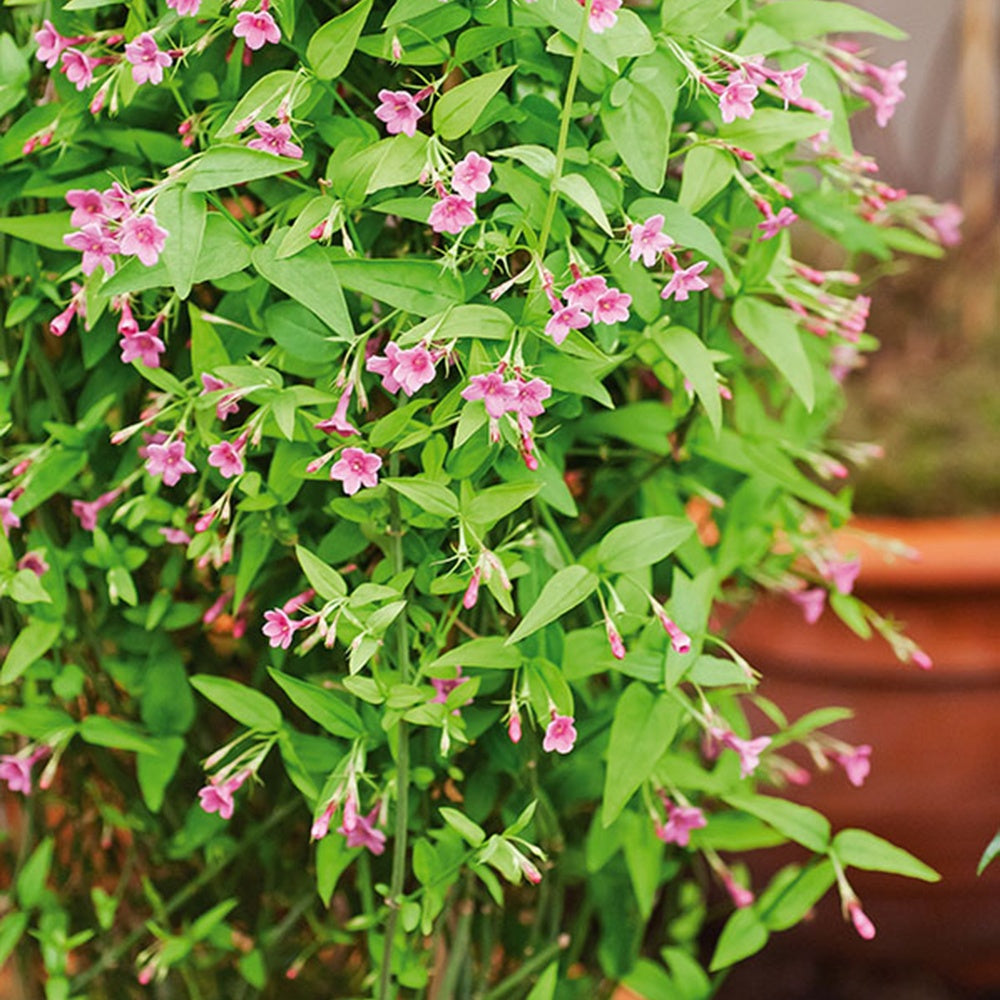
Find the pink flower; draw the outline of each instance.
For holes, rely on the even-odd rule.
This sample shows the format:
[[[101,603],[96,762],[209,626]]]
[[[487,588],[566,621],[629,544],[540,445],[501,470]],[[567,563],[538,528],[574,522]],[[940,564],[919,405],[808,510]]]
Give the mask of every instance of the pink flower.
[[[67,331],[72,320],[79,308],[79,304],[74,298],[64,310],[50,321],[49,326],[49,332],[53,335],[59,337],[63,336]]]
[[[676,268],[668,283],[661,292],[661,298],[668,299],[673,295],[678,302],[686,301],[689,297],[689,292],[702,290],[708,287],[708,283],[698,275],[707,267],[707,261],[701,261],[685,269]]]
[[[349,437],[360,433],[358,429],[347,420],[347,410],[354,387],[353,383],[349,382],[342,392],[334,412],[331,417],[317,423],[313,426],[327,434],[336,433],[343,437]]]
[[[602,33],[607,29],[613,27],[617,22],[617,16],[616,11],[622,6],[622,0],[592,0],[589,18],[589,27],[596,34]]]
[[[788,592],[788,597],[799,605],[808,624],[814,624],[821,616],[825,605],[826,597],[826,590],[818,587]]]
[[[160,366],[159,355],[165,351],[165,343],[154,333],[152,328],[123,338],[118,342],[121,349],[121,359],[123,363],[130,363],[137,360],[148,368],[156,368]]]
[[[119,231],[119,245],[121,253],[138,257],[145,266],[150,267],[156,263],[169,233],[157,224],[152,212],[139,216],[132,216],[124,220]]]
[[[343,451],[340,459],[331,466],[330,479],[342,481],[344,492],[349,496],[355,494],[362,486],[373,488],[378,484],[378,471],[382,465],[382,460],[377,454],[364,452],[361,448],[351,447]]]
[[[237,38],[244,38],[247,49],[255,51],[260,49],[267,43],[277,44],[281,38],[281,33],[271,14],[265,10],[260,10],[256,12],[242,12],[237,15],[237,23],[233,29],[233,35]]]
[[[543,740],[543,751],[548,752],[556,751],[561,754],[568,754],[572,750],[577,737],[577,733],[574,727],[574,720],[572,716],[560,716],[553,708],[552,717]]]
[[[292,133],[291,126],[285,122],[276,126],[272,126],[262,121],[254,121],[253,126],[259,136],[247,143],[248,148],[267,152],[277,155],[297,159],[302,158],[303,152],[301,147],[289,141]]]
[[[291,619],[283,609],[275,609],[264,612],[265,624],[262,628],[263,634],[268,637],[270,647],[288,649],[292,641],[295,631],[302,626],[303,622]]]
[[[461,675],[461,667],[459,666],[456,671],[456,676],[453,678],[431,678],[430,683],[434,688],[436,693],[434,697],[431,701],[432,704],[444,704],[451,692],[463,684],[466,680]]]
[[[761,222],[756,227],[763,232],[762,239],[770,239],[777,235],[781,230],[790,226],[798,219],[797,214],[787,206],[783,206],[777,214],[770,214]]]
[[[21,518],[12,511],[14,501],[9,497],[0,497],[0,527],[5,537],[9,537],[10,530],[21,527]]]
[[[232,817],[234,809],[233,795],[241,786],[249,775],[249,771],[243,771],[221,783],[210,780],[208,785],[199,790],[199,795],[201,808],[207,813],[213,813],[217,812],[222,819],[228,820]]]
[[[392,393],[398,392],[400,385],[394,374],[400,350],[395,343],[389,342],[385,349],[385,356],[373,355],[366,360],[366,370],[382,376],[382,388],[386,391]]]
[[[75,84],[77,91],[84,91],[93,81],[93,70],[98,65],[98,61],[87,56],[75,48],[68,48],[61,54],[62,70],[70,82]]]
[[[847,903],[847,910],[855,929],[861,938],[865,940],[872,940],[876,934],[875,926],[864,912],[861,906],[860,901],[855,898]]]
[[[544,412],[544,401],[550,397],[552,392],[551,386],[541,379],[535,378],[527,382],[517,379],[511,383],[516,391],[515,405],[509,408],[517,411],[520,416],[530,418],[541,416]]]
[[[75,227],[81,227],[89,223],[98,223],[106,217],[106,208],[102,194],[95,189],[74,189],[67,192],[65,197],[66,201],[73,210],[70,221],[71,225]]]
[[[667,802],[668,820],[664,825],[657,824],[655,828],[656,836],[665,843],[675,843],[681,847],[685,847],[689,844],[691,831],[707,826],[707,821],[702,811],[695,807],[683,807]]]
[[[105,212],[109,219],[123,220],[132,214],[132,208],[133,196],[122,188],[117,181],[112,183],[109,189],[105,190],[102,194],[105,207]]]
[[[663,214],[657,214],[652,216],[641,225],[632,227],[630,235],[631,237],[630,260],[634,262],[641,257],[645,266],[650,267],[654,266],[659,256],[674,243],[673,239],[661,231],[665,220]]]
[[[47,18],[41,28],[33,35],[38,46],[36,57],[45,64],[47,68],[51,70],[55,67],[63,50],[70,44],[69,40],[61,35]]]
[[[911,653],[910,660],[921,669],[926,670],[930,670],[933,666],[933,662],[930,656],[924,651],[918,648]]]
[[[729,124],[737,118],[748,119],[753,116],[753,102],[759,92],[757,86],[747,80],[742,73],[736,71],[729,76],[729,85],[719,94],[719,105],[723,122]]]
[[[190,16],[196,16],[200,7],[201,0],[166,0],[167,7],[175,9],[179,17]]]
[[[721,879],[734,905],[740,909],[749,907],[754,903],[755,897],[753,892],[749,889],[739,884],[728,870],[723,870],[720,874]]]
[[[772,78],[778,88],[780,95],[783,99],[787,109],[789,102],[798,102],[803,97],[801,83],[808,69],[808,64],[803,64],[798,67],[782,72],[772,72]]]
[[[480,567],[476,566],[473,570],[469,583],[463,597],[463,607],[467,610],[471,610],[477,602],[479,592],[481,573]]]
[[[594,310],[600,297],[606,293],[608,289],[606,281],[602,276],[595,275],[579,278],[572,284],[566,288],[564,295],[566,302],[569,307],[581,309],[588,312]]]
[[[856,787],[861,787],[870,772],[871,766],[870,758],[872,750],[871,745],[861,745],[853,748],[849,753],[836,753],[832,755],[834,760],[843,767],[850,783]]]
[[[927,220],[929,224],[935,231],[940,242],[943,246],[950,247],[958,245],[962,239],[960,227],[964,219],[964,213],[958,205],[949,202],[942,205],[937,213]]]
[[[147,449],[148,458],[145,463],[146,471],[153,476],[161,476],[165,485],[169,487],[177,484],[183,474],[191,474],[197,471],[194,465],[185,458],[185,445],[183,441],[174,440],[168,444],[150,444]]]
[[[613,656],[618,660],[622,660],[626,655],[626,648],[622,637],[613,623],[610,618],[606,614],[605,621],[606,633]]]
[[[231,395],[227,395],[220,398],[216,404],[216,414],[219,420],[224,422],[229,415],[237,413],[239,409],[238,399]],[[203,389],[201,394],[203,395],[229,388],[230,384],[207,373],[202,373],[201,378]]]
[[[432,207],[429,217],[429,222],[433,230],[439,233],[443,232],[457,234],[470,225],[474,224],[476,220],[473,203],[458,195],[450,194],[445,194]]]
[[[169,544],[186,545],[190,543],[191,539],[190,535],[181,529],[170,527],[160,527],[160,533]]]
[[[836,590],[845,595],[850,594],[861,569],[860,559],[854,558],[849,560],[837,560],[828,562],[823,568],[822,575],[833,583]]]
[[[421,346],[406,350],[401,350],[397,353],[393,376],[407,396],[411,396],[420,388],[434,380],[436,374],[434,360],[430,352]]]
[[[745,740],[736,736],[733,732],[716,730],[712,734],[724,746],[735,751],[738,755],[740,760],[740,778],[746,778],[756,770],[760,762],[760,755],[772,741],[770,737],[761,737],[751,740]]]
[[[32,550],[27,552],[17,561],[17,570],[29,570],[40,578],[51,568],[44,557],[44,553],[39,550]]]
[[[345,820],[339,830],[346,838],[348,848],[365,847],[375,855],[380,855],[385,851],[386,835],[374,826],[381,807],[377,806],[366,816],[357,815],[354,823],[348,827],[346,816],[347,809],[345,805]]]
[[[617,289],[611,288],[598,299],[593,309],[593,320],[595,324],[600,323],[609,324],[628,321],[629,315],[629,307],[632,301],[631,296]]]
[[[329,826],[333,816],[337,809],[339,804],[336,799],[332,799],[321,814],[315,820],[311,828],[310,835],[311,840],[319,840],[324,838],[329,832]]]
[[[119,488],[100,495],[95,501],[88,502],[73,500],[71,504],[72,513],[78,518],[82,529],[86,531],[92,531],[96,528],[98,514],[118,498],[121,493]]]
[[[517,389],[514,383],[504,381],[502,375],[495,371],[487,374],[472,376],[467,387],[462,391],[461,396],[468,401],[483,400],[488,416],[497,420],[516,406]]]
[[[132,65],[132,74],[134,82],[138,85],[149,83],[157,85],[163,81],[163,70],[171,65],[173,60],[167,52],[160,51],[151,32],[144,32],[125,46],[125,57]]]
[[[521,717],[515,706],[510,716],[508,723],[508,736],[512,743],[516,744],[520,742],[522,735]]]
[[[674,622],[669,618],[663,608],[656,605],[656,614],[658,619],[670,638],[673,649],[679,654],[687,654],[691,648],[691,641],[689,636]]]
[[[556,345],[561,345],[571,329],[582,329],[590,325],[590,318],[578,307],[566,306],[556,310],[547,323],[544,332],[551,337]]]
[[[455,165],[452,177],[452,186],[456,193],[470,202],[474,202],[476,194],[486,192],[490,186],[489,176],[492,168],[491,161],[474,151],[470,151],[464,158]]]
[[[87,223],[79,231],[63,236],[63,242],[72,249],[81,251],[83,255],[81,265],[84,274],[89,275],[100,265],[108,275],[114,274],[115,265],[110,255],[119,251],[119,246],[114,237],[107,236],[100,223]]]
[[[415,134],[417,122],[424,114],[411,93],[404,91],[391,91],[383,88],[377,93],[381,103],[375,110],[375,117],[385,123],[387,133],[391,135],[402,133],[411,137]]]
[[[536,866],[526,857],[517,852],[517,860],[518,866],[526,879],[531,884],[536,885],[540,883],[542,879],[542,875]]]
[[[29,757],[23,757],[12,755],[1,755],[0,760],[0,781],[6,781],[10,792],[19,792],[26,795],[30,794],[32,790],[32,778],[31,771],[34,761]]]
[[[218,468],[223,478],[227,479],[242,475],[244,471],[244,465],[242,455],[242,449],[227,441],[223,441],[209,447],[209,453],[208,464],[213,467]]]

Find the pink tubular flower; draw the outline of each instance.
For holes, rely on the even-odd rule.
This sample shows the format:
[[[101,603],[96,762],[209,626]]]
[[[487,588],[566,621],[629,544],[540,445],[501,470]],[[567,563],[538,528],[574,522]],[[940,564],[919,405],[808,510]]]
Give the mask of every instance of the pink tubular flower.
[[[273,127],[264,121],[256,121],[252,124],[259,137],[248,142],[248,148],[271,153],[275,155],[298,159],[302,158],[303,152],[301,147],[290,141],[292,133],[291,126],[285,122]]]
[[[51,22],[46,18],[41,28],[33,35],[38,46],[36,57],[50,70],[56,66],[63,51],[70,44],[68,39],[60,35]]]
[[[208,464],[218,469],[223,478],[227,479],[242,475],[244,471],[244,465],[242,455],[242,449],[227,441],[223,441],[209,447],[209,453]]]
[[[686,301],[689,297],[689,292],[702,290],[708,287],[708,283],[699,276],[707,266],[707,261],[701,261],[685,269],[677,268],[661,293],[661,298],[668,299],[673,295],[678,302]]]
[[[474,151],[470,151],[464,158],[455,165],[452,177],[452,187],[458,195],[470,202],[474,202],[476,194],[486,192],[490,186],[489,176],[492,168],[491,161]]]
[[[233,795],[242,785],[251,773],[245,770],[220,783],[210,780],[208,785],[199,790],[200,807],[207,813],[213,813],[217,812],[222,819],[229,820],[232,816],[234,809]]]
[[[508,723],[507,732],[508,730],[508,736],[512,743],[516,744],[520,742],[522,735],[521,716],[514,705]]]
[[[12,755],[1,755],[0,760],[0,781],[6,781],[9,791],[18,792],[28,796],[32,790],[32,779],[31,770],[34,762],[32,758]]]
[[[64,310],[50,321],[49,326],[49,332],[54,336],[61,337],[66,333],[73,318],[79,310],[79,304],[74,298]]]
[[[622,6],[622,0],[592,0],[588,23],[591,30],[596,34],[602,33],[617,24],[617,16],[616,11]]]
[[[629,307],[632,301],[631,296],[617,289],[611,288],[598,299],[593,309],[593,319],[594,323],[610,324],[627,321],[629,317]]]
[[[756,770],[760,762],[760,755],[772,741],[770,737],[761,737],[751,740],[743,740],[730,731],[717,731],[712,734],[725,746],[733,750],[738,754],[740,761],[740,778],[746,778]]]
[[[542,878],[542,874],[534,864],[526,857],[517,852],[517,863],[522,873],[528,882],[534,885],[540,884]]]
[[[374,826],[381,808],[377,804],[367,816],[357,815],[355,821],[351,826],[347,826],[345,806],[345,820],[339,830],[346,838],[347,848],[364,847],[377,856],[382,854],[385,850],[386,838],[385,834]]]
[[[861,906],[860,901],[855,898],[847,903],[847,912],[857,932],[862,939],[866,940],[872,940],[876,935],[876,930],[874,925],[864,912]]]
[[[107,217],[119,221],[123,220],[132,214],[133,196],[121,187],[116,180],[102,193]]]
[[[347,420],[347,410],[354,387],[353,382],[349,382],[342,392],[334,412],[331,417],[317,423],[313,426],[327,434],[335,433],[343,437],[349,437],[360,433],[358,429]]]
[[[433,381],[436,375],[434,359],[430,352],[421,345],[407,350],[399,350],[396,354],[392,375],[407,396],[412,396],[423,386]]]
[[[734,905],[740,909],[746,908],[750,906],[754,903],[755,899],[754,893],[749,889],[739,884],[728,870],[723,870],[720,874],[720,878]]]
[[[674,241],[670,236],[661,231],[665,220],[663,214],[657,214],[652,216],[641,225],[633,226],[630,233],[631,240],[630,255],[630,260],[634,262],[641,257],[644,265],[648,268],[654,266],[661,253],[673,245]]]
[[[268,637],[270,647],[288,649],[292,641],[295,631],[302,626],[303,622],[291,619],[283,609],[273,609],[264,612],[265,624],[262,628],[263,634]]]
[[[126,255],[137,256],[143,265],[150,267],[156,263],[169,235],[168,231],[158,225],[152,213],[147,213],[141,216],[130,216],[123,221],[119,233],[119,242],[120,252]]]
[[[566,288],[564,294],[567,305],[572,308],[578,308],[589,312],[594,310],[600,298],[609,290],[604,276],[598,275],[577,278],[575,282]]]
[[[37,577],[41,578],[51,568],[44,557],[44,553],[39,550],[32,550],[27,552],[17,561],[17,570],[29,570],[34,573]]]
[[[474,607],[477,602],[478,598],[481,574],[480,566],[476,566],[473,570],[470,581],[463,597],[463,606],[467,611]]]
[[[949,202],[942,205],[937,213],[930,217],[927,221],[937,235],[939,242],[946,247],[951,247],[960,244],[962,239],[960,227],[964,219],[964,213],[958,205]]]
[[[848,753],[836,753],[832,755],[834,760],[843,767],[849,781],[854,787],[861,787],[870,772],[871,766],[870,758],[873,748],[869,745],[860,745],[855,747]]]
[[[72,514],[77,517],[83,530],[88,531],[93,531],[97,525],[98,514],[115,500],[119,496],[121,491],[117,489],[103,494],[93,501],[89,502],[74,499],[71,504]]]
[[[90,223],[98,223],[106,217],[106,208],[102,194],[95,189],[74,189],[66,192],[65,199],[67,203],[73,210],[70,220],[71,225],[78,228]]]
[[[821,616],[825,605],[826,597],[826,590],[818,587],[788,592],[788,597],[800,606],[803,612],[803,616],[808,624],[814,624]]]
[[[394,374],[400,350],[395,343],[389,342],[386,346],[384,356],[374,355],[366,359],[366,370],[382,376],[382,388],[386,391],[393,394],[399,391],[400,385]]]
[[[161,476],[165,485],[169,487],[176,485],[183,474],[191,474],[197,471],[194,465],[185,458],[185,442],[176,440],[166,444],[150,444],[147,449],[147,458],[145,464],[146,471],[152,476]]]
[[[21,518],[12,511],[14,501],[9,497],[0,497],[0,527],[5,537],[9,537],[10,529],[21,528]]]
[[[577,736],[573,717],[559,715],[553,708],[552,717],[543,740],[543,751],[548,752],[555,751],[564,755],[569,753],[573,749]]]
[[[556,345],[561,345],[571,329],[582,329],[590,325],[590,318],[578,307],[567,306],[557,309],[547,323],[545,329],[545,333],[552,338]]]
[[[504,381],[500,372],[495,371],[482,375],[472,376],[467,387],[462,391],[461,396],[468,401],[483,400],[488,416],[493,419],[498,419],[515,407],[517,398],[517,389],[514,383]]]
[[[72,249],[82,252],[82,270],[85,275],[89,275],[100,265],[108,275],[114,274],[115,266],[111,254],[119,252],[120,248],[114,237],[108,236],[100,224],[95,222],[86,224],[79,230],[63,237],[63,242]]]
[[[383,89],[378,92],[380,104],[375,111],[376,118],[385,123],[387,134],[392,135],[402,133],[411,137],[415,135],[417,122],[424,114],[412,94],[406,91],[393,91]]]
[[[224,422],[229,415],[237,413],[239,409],[239,402],[232,396],[222,396],[216,404],[216,414],[218,419]],[[201,394],[203,395],[229,388],[230,384],[207,373],[202,373],[201,378],[203,389]]]
[[[783,206],[777,214],[770,214],[756,226],[763,234],[762,239],[770,239],[777,235],[781,230],[790,226],[799,219],[797,215],[789,206]]]
[[[246,47],[253,51],[260,50],[266,43],[277,44],[281,38],[281,33],[272,15],[267,11],[262,9],[255,12],[242,12],[237,15],[237,23],[233,29],[233,35],[237,38],[244,38]]]
[[[509,408],[517,411],[520,417],[533,418],[542,415],[544,411],[544,401],[550,397],[552,392],[551,386],[541,379],[534,378],[527,382],[518,379],[511,383],[516,391],[516,397],[515,404]]]
[[[166,349],[164,342],[155,334],[153,328],[122,338],[118,343],[121,350],[121,359],[123,363],[130,363],[137,360],[148,368],[158,368],[160,364],[159,355],[163,353]]]
[[[780,95],[784,101],[786,110],[790,102],[798,102],[803,98],[801,83],[807,72],[808,64],[803,64],[788,71],[776,71],[771,74],[772,79],[777,86]]]
[[[186,545],[190,543],[191,539],[189,534],[181,529],[170,527],[163,527],[159,529],[161,534],[169,544]]]
[[[180,17],[197,15],[200,6],[201,0],[166,0],[167,6],[175,10]]]
[[[733,122],[736,118],[749,119],[753,116],[753,102],[759,92],[757,86],[747,80],[743,73],[736,71],[730,75],[728,85],[719,96],[719,105],[723,122],[727,124]]]
[[[431,678],[430,683],[434,688],[436,693],[434,697],[431,701],[432,704],[444,704],[451,692],[460,686],[465,682],[466,678],[462,677],[461,670],[461,666],[456,667],[456,676],[453,678]]]
[[[172,65],[172,57],[159,49],[151,32],[144,32],[125,46],[125,57],[132,65],[132,74],[134,82],[138,85],[149,83],[156,85],[162,82],[164,69]]]
[[[624,659],[627,651],[622,637],[613,623],[610,617],[606,615],[605,620],[606,633],[612,654],[618,660]]]
[[[78,91],[84,91],[93,81],[93,70],[98,64],[97,59],[92,59],[75,48],[67,48],[61,54],[62,69],[69,81],[75,85]]]
[[[434,231],[440,233],[458,234],[464,229],[476,222],[476,218],[473,203],[459,195],[451,194],[445,194],[432,207],[429,217],[429,223]]]
[[[656,836],[665,843],[675,843],[681,847],[685,847],[689,844],[691,831],[707,826],[707,821],[702,811],[695,807],[683,807],[666,801],[668,816],[667,823],[662,825],[657,823],[655,829]]]
[[[342,482],[345,494],[353,496],[362,486],[373,488],[378,484],[378,471],[382,465],[382,460],[376,453],[368,453],[359,447],[344,448],[340,459],[332,465],[329,478]]]
[[[324,838],[328,834],[330,823],[339,805],[335,797],[328,804],[322,813],[315,819],[311,828],[310,835],[311,840],[319,840]]]
[[[673,649],[679,654],[685,654],[691,651],[691,639],[678,625],[669,618],[663,608],[656,605],[656,614],[658,619],[670,638]]]
[[[861,569],[860,558],[855,558],[847,560],[836,560],[828,562],[823,568],[823,576],[832,582],[836,590],[842,594],[847,595],[851,593]]]

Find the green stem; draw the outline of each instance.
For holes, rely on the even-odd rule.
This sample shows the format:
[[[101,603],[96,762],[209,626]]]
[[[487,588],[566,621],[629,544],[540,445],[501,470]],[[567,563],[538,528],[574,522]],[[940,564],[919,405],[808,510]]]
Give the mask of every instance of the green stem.
[[[471,926],[475,905],[470,871],[466,881],[466,893],[458,904],[459,918],[449,951],[448,963],[437,994],[438,1000],[452,1000],[464,964],[467,960]]]
[[[409,736],[408,723],[403,718],[397,723],[396,782],[396,819],[391,878],[382,962],[380,973],[379,998],[389,1000],[392,986],[391,964],[400,899],[403,893],[406,871],[408,823],[409,759]],[[405,558],[403,548],[403,529],[398,497],[395,491],[390,491],[390,526],[392,542],[392,556],[394,572],[399,573],[405,569]],[[409,639],[405,613],[399,616],[395,624],[396,642],[396,658],[401,683],[408,684],[411,672]],[[395,478],[399,475],[400,457],[397,451],[390,457],[390,475]]]
[[[589,24],[589,16],[593,0],[586,0],[581,27],[572,61],[569,78],[561,115],[555,167],[538,244],[538,262],[543,263],[552,225],[559,194],[559,185],[565,161],[569,130],[572,118],[572,110]]]
[[[487,993],[482,996],[482,1000],[499,1000],[514,991],[519,985],[546,966],[555,957],[568,946],[569,942],[568,936],[563,936],[527,961],[510,976]]]

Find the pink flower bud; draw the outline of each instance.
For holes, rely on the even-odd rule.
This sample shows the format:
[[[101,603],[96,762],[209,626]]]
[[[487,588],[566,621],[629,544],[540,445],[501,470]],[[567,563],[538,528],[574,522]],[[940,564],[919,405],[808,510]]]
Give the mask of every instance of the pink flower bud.
[[[860,937],[865,940],[872,940],[876,934],[875,926],[864,912],[859,901],[855,899],[849,902],[847,906],[849,915],[854,926]]]
[[[520,742],[522,736],[521,719],[519,713],[515,710],[510,717],[508,724],[508,735],[512,743],[516,744]]]
[[[609,643],[613,656],[619,660],[624,659],[626,653],[626,649],[622,637],[612,622],[609,616],[605,618],[606,631]]]
[[[478,599],[481,571],[478,565],[474,569],[468,586],[463,599],[463,606],[467,611],[474,607]]]

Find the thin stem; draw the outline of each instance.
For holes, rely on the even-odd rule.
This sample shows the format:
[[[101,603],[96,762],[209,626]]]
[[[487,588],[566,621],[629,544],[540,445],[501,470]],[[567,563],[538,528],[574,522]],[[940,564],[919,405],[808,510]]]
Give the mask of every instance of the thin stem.
[[[586,0],[581,27],[572,61],[568,83],[563,105],[557,146],[555,167],[538,244],[538,262],[543,263],[553,221],[559,193],[559,185],[564,165],[576,88],[579,76],[589,22],[592,0]]]
[[[449,952],[448,962],[439,988],[436,992],[437,1000],[452,1000],[464,964],[467,960],[471,926],[475,905],[471,872],[467,874],[466,893],[458,904],[459,917]]]
[[[482,1000],[499,1000],[514,991],[519,985],[546,966],[555,957],[569,945],[569,935],[562,935],[558,940],[554,942],[527,961],[510,976],[482,996]]]
[[[392,983],[391,962],[400,901],[405,883],[408,825],[409,754],[409,731],[407,722],[402,718],[397,725],[396,780],[396,819],[391,878],[382,962],[380,973],[379,998],[389,1000]],[[403,548],[403,530],[398,498],[396,491],[390,491],[391,554],[395,574],[405,570],[405,558]],[[405,613],[399,616],[394,626],[396,634],[396,659],[401,683],[408,684],[411,672],[409,639]],[[400,458],[398,451],[390,456],[390,476],[399,476]]]

